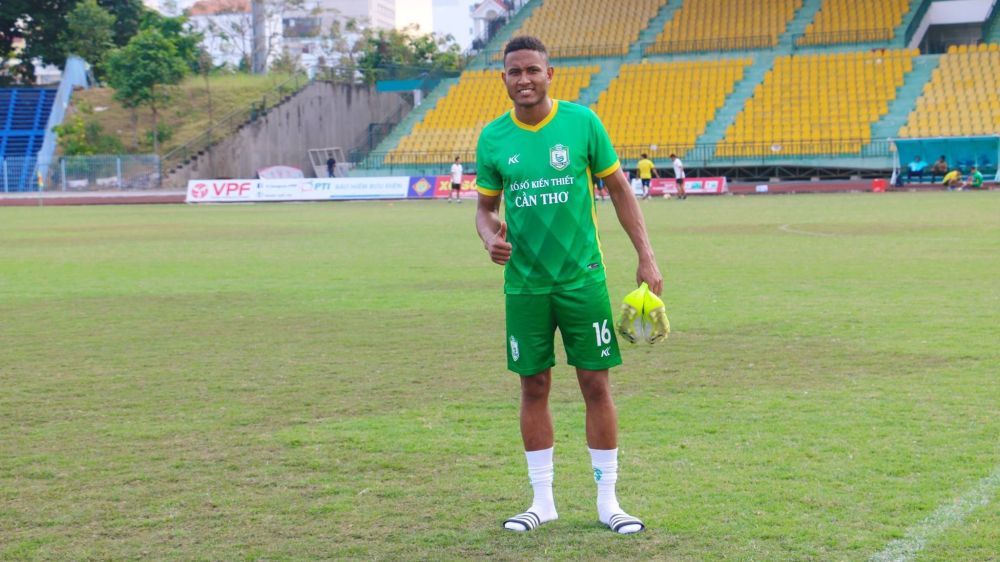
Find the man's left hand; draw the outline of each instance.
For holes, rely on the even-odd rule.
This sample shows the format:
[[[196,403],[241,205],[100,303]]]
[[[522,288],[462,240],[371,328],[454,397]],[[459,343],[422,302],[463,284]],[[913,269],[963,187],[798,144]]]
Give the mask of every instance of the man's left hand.
[[[644,281],[653,293],[659,296],[662,292],[663,284],[663,278],[654,260],[640,260],[637,270],[636,283],[640,286]]]

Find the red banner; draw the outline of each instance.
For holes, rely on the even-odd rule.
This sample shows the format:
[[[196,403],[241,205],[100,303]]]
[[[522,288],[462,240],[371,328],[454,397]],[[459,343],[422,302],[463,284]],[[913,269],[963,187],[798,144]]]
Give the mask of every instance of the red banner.
[[[477,195],[475,180],[477,176],[470,174],[463,174],[460,193],[460,198],[475,198]],[[436,177],[435,198],[448,198],[451,193],[451,175],[442,175]]]
[[[684,182],[685,189],[685,193],[689,195],[706,194],[720,194],[728,192],[728,189],[725,177],[713,177],[711,178],[686,178]],[[675,178],[653,178],[650,182],[650,196],[662,196],[665,194],[676,195],[677,191],[677,186]]]

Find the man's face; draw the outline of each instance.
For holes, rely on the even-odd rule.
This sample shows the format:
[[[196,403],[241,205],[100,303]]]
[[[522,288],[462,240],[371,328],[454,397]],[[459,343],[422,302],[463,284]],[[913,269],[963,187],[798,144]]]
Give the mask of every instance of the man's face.
[[[526,108],[533,107],[547,98],[547,90],[553,75],[553,69],[548,65],[546,56],[537,51],[525,49],[511,52],[506,55],[503,77],[510,99],[518,106]]]

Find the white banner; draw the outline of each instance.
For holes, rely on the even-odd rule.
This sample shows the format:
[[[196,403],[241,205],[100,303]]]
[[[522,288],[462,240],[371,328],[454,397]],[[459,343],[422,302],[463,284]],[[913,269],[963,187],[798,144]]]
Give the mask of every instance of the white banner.
[[[305,178],[251,180],[189,180],[186,198],[187,203],[218,202],[302,201],[354,199],[402,199],[407,197],[409,176],[394,177]]]

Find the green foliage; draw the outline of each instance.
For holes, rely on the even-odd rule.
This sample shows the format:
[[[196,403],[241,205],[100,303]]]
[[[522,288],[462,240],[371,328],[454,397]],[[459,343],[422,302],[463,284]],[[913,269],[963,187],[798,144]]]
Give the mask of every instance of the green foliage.
[[[461,61],[461,50],[450,35],[442,37],[431,34],[418,34],[412,26],[402,30],[375,28],[368,27],[362,30],[361,37],[354,49],[358,56],[352,58],[356,63],[365,83],[372,84],[378,80],[412,78],[428,75],[457,73],[460,69]]]
[[[156,130],[151,129],[146,131],[145,136],[147,142],[151,145],[154,143],[154,134],[155,134],[159,142],[167,142],[173,138],[174,134],[174,128],[170,125],[166,123],[160,122],[157,126]]]
[[[124,151],[121,141],[117,137],[104,133],[102,125],[94,121],[85,121],[81,115],[75,115],[62,124],[54,127],[53,131],[57,134],[59,148],[63,155],[70,156],[108,154],[117,154]]]
[[[299,61],[285,48],[278,57],[273,60],[270,67],[270,71],[274,72],[287,73],[291,74],[300,71]]]
[[[170,86],[179,83],[188,69],[184,61],[177,53],[177,49],[174,43],[165,37],[156,29],[143,29],[124,47],[113,51],[107,58],[108,83],[116,90],[115,98],[127,107],[149,106],[153,116],[154,130],[153,140],[154,153],[158,153],[158,140],[155,132],[158,128],[158,111],[170,98]]]
[[[67,15],[65,28],[60,38],[66,55],[75,54],[81,57],[90,64],[95,77],[100,81],[104,79],[104,67],[103,63],[106,53],[115,47],[113,27],[116,21],[115,16],[99,6],[95,0],[83,0]]]
[[[30,82],[34,81],[34,69],[31,61],[37,57],[44,62],[60,66],[64,64],[67,51],[61,39],[66,27],[68,17],[80,0],[1,0],[0,5],[0,62],[0,75],[0,80]],[[97,4],[115,16],[114,28],[114,44],[124,46],[138,30],[138,23],[142,14],[148,11],[142,4],[141,0],[98,0]],[[21,61],[17,66],[4,68],[12,54],[12,42],[15,37],[23,37],[26,41],[26,48],[20,56]]]
[[[191,72],[198,72],[200,67],[200,54],[202,50],[200,45],[203,39],[203,34],[190,30],[186,25],[187,20],[185,16],[167,17],[156,12],[150,11],[145,13],[141,25],[142,30],[157,30],[174,45],[177,55]]]

